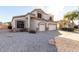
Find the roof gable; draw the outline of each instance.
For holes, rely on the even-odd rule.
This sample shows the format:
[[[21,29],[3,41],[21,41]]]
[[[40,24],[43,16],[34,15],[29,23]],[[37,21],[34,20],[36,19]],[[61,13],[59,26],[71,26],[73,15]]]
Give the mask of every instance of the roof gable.
[[[41,12],[48,15],[49,14],[45,13],[42,9],[33,9],[35,10],[31,11],[31,13],[37,11],[37,12]]]

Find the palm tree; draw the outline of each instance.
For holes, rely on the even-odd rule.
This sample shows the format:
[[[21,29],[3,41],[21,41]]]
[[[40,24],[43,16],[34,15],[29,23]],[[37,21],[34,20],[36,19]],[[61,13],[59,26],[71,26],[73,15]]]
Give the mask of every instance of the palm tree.
[[[78,29],[79,27],[79,5],[77,10],[78,12]]]
[[[74,27],[74,20],[76,20],[77,16],[78,18],[79,12],[77,11],[72,11],[67,13],[64,15],[64,19],[65,18],[69,19],[67,20],[71,22],[72,26],[73,29]]]

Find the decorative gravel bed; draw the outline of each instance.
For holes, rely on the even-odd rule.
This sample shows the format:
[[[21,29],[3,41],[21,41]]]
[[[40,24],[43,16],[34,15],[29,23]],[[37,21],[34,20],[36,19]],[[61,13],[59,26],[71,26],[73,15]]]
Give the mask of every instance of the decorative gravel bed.
[[[7,30],[0,30],[0,52],[56,52],[57,50],[55,47],[49,44],[48,43],[49,40],[59,35],[61,34],[57,31],[50,31],[42,32],[38,32],[35,34],[30,33],[26,32],[10,32]]]

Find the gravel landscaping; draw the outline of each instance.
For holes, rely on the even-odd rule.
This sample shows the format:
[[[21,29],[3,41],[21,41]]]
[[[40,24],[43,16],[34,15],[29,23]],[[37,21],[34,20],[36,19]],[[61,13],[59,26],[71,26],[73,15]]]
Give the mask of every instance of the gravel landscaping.
[[[62,31],[58,31],[63,34],[59,36],[58,36],[53,39],[49,40],[49,44],[53,45],[51,46],[56,46],[57,47],[57,51],[60,52],[79,52],[79,34],[68,32]]]
[[[61,37],[57,37],[57,39],[56,37],[54,41],[52,39],[50,44],[54,45],[57,47],[57,51],[60,52],[79,52],[79,41],[77,41],[70,39]],[[53,42],[55,41],[55,43]],[[55,44],[53,44],[53,43],[54,43]]]
[[[53,38],[59,35],[61,34],[57,31],[50,31],[42,32],[38,32],[35,34],[30,33],[26,32],[11,32],[3,30],[0,30],[0,52],[56,52],[57,50],[57,48],[56,47],[49,44],[48,41]]]

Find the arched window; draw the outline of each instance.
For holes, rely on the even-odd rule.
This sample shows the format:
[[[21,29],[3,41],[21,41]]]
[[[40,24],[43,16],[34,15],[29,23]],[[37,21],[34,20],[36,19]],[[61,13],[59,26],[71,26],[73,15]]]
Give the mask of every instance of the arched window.
[[[38,13],[38,18],[42,18],[42,14]]]

